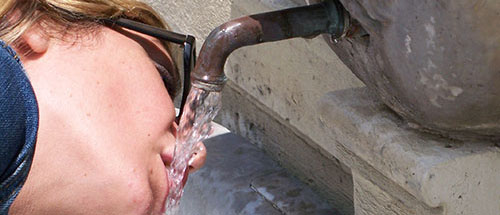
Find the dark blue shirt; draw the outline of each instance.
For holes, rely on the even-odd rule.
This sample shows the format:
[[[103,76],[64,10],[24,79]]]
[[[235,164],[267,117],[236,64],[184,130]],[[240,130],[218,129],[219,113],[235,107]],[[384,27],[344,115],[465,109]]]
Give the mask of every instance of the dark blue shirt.
[[[0,40],[0,214],[7,214],[10,207],[20,190],[26,179],[32,163],[34,152],[38,126],[38,107],[33,89],[18,57],[13,49]]]

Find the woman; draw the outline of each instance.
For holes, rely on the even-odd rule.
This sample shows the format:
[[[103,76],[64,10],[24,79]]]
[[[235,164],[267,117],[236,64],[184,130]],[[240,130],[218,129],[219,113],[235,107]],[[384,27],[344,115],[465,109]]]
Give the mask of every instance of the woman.
[[[17,214],[161,214],[169,186],[165,168],[172,160],[176,132],[175,113],[172,101],[178,87],[179,79],[168,48],[157,39],[126,29],[104,26],[100,20],[119,17],[123,17],[159,27],[165,27],[158,15],[149,7],[143,3],[131,0],[1,0],[0,7],[1,20],[0,25],[1,52],[0,83],[0,95],[4,97],[0,109],[3,122],[14,122],[18,127],[0,124],[0,139],[1,153],[10,155],[0,157],[0,177],[2,213]],[[190,167],[191,172],[203,166],[206,154],[204,150],[196,154]],[[22,94],[12,88],[13,83],[20,85]],[[11,151],[6,150],[5,146],[16,146]],[[26,181],[22,186],[25,173],[29,170]],[[2,139],[1,132],[10,134]],[[33,155],[33,160],[29,171],[30,160]],[[36,139],[36,150],[32,153]]]

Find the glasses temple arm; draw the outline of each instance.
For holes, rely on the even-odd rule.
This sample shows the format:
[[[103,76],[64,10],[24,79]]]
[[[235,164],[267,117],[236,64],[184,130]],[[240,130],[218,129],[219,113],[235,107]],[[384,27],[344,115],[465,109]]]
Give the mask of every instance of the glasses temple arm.
[[[174,43],[181,44],[185,43],[190,35],[186,35],[173,32],[160,28],[148,25],[128,19],[123,18],[119,18],[115,20],[107,19],[103,19],[102,21],[107,24],[113,25],[114,24],[142,33],[155,37],[160,39],[169,41]]]
[[[191,85],[191,80],[190,76],[196,62],[196,57],[195,38],[192,36],[188,35],[184,44],[183,58],[184,66],[183,64],[184,72],[183,91],[179,114],[176,120],[178,124],[180,120],[181,115],[182,116],[185,104],[190,91]]]

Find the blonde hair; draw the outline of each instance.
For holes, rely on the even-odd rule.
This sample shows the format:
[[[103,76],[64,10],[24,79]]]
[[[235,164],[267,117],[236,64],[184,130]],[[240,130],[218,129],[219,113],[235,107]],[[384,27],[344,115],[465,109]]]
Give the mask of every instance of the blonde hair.
[[[119,17],[123,17],[144,23],[153,26],[168,29],[161,16],[154,11],[150,6],[142,2],[135,0],[0,0],[0,39],[7,44],[11,45],[16,43],[24,32],[32,26],[42,21],[46,25],[50,25],[50,28],[61,27],[66,30],[71,29],[89,29],[101,24],[101,19],[107,19]],[[170,93],[172,86],[169,87],[169,93],[174,96],[179,84],[179,76],[178,71],[171,71],[175,89]],[[169,44],[164,43],[165,48],[171,54]]]

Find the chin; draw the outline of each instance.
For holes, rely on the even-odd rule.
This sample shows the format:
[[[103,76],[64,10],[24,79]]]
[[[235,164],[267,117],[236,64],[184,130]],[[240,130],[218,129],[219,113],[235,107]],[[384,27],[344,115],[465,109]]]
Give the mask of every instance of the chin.
[[[128,212],[124,214],[139,215],[158,215],[162,214],[165,201],[167,197],[168,193],[168,189],[162,189],[160,193],[158,190],[153,190],[151,185],[148,183],[141,183],[139,186],[136,182],[135,189],[133,184],[127,192],[127,196],[125,198],[123,208],[128,208]],[[162,188],[167,187],[166,184],[158,187]]]

